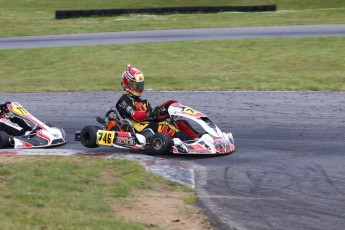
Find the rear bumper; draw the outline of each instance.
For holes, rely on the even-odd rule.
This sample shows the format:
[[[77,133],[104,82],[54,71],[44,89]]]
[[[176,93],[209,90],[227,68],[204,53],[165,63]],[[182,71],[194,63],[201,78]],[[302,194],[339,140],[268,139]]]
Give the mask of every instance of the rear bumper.
[[[82,132],[78,131],[76,132],[75,133],[75,141],[81,141],[81,138],[80,133]]]

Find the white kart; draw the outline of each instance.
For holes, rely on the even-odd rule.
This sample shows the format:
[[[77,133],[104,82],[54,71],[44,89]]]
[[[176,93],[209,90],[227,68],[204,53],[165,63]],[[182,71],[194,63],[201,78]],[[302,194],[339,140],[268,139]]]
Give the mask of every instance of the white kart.
[[[155,154],[173,153],[174,154],[228,154],[235,150],[233,135],[229,133],[222,132],[215,123],[210,120],[207,116],[200,112],[175,101],[171,101],[171,103],[163,103],[162,108],[167,109],[169,116],[167,120],[170,124],[174,124],[179,120],[189,120],[200,125],[203,130],[202,134],[198,137],[192,140],[182,140],[178,138],[171,138],[167,133],[161,132],[154,133],[151,129],[145,129],[139,133],[135,130],[131,121],[122,117],[116,109],[112,107],[106,114],[104,119],[98,119],[103,126],[102,128],[97,126],[92,125],[86,126],[80,131],[75,133],[75,140],[81,142],[84,147],[93,148],[100,146],[111,146],[119,148],[140,149],[145,149]]]
[[[18,136],[12,136],[8,134],[4,131],[0,129],[0,148],[6,148],[12,146],[15,148],[38,148],[55,146],[60,145],[66,143],[66,135],[64,129],[55,127],[42,122],[36,118],[31,114],[22,106],[17,102],[13,102],[7,105],[7,112],[0,117],[0,123],[4,123],[13,127],[20,129],[19,125],[15,123],[11,122],[11,118],[15,117],[24,120],[33,130],[24,135]]]

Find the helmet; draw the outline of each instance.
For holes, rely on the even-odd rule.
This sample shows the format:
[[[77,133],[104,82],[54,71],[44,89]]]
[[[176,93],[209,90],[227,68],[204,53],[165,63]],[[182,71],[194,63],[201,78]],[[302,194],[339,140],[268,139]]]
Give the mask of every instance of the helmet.
[[[135,96],[140,96],[144,90],[144,77],[143,73],[139,70],[135,68],[128,65],[127,70],[123,72],[121,82],[121,84],[124,90]]]

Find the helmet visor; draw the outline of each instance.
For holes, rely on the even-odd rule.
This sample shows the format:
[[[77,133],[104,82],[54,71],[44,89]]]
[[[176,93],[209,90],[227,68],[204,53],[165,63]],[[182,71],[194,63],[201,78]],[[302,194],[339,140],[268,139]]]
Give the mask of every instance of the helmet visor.
[[[144,81],[138,82],[131,82],[130,80],[129,85],[133,90],[143,91],[144,89]]]

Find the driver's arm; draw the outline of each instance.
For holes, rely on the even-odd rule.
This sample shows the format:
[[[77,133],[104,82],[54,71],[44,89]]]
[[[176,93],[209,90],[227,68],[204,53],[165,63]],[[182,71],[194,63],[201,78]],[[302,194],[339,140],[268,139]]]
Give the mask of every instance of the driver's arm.
[[[117,108],[121,115],[125,116],[125,117],[134,119],[136,121],[140,122],[146,120],[150,120],[152,111],[152,109],[149,103],[146,104],[147,108],[146,110],[138,110],[131,100],[121,100],[123,101],[119,101],[117,105]]]
[[[131,115],[133,119],[140,122],[146,120],[153,120],[153,110],[150,104],[146,99],[145,101],[141,102],[145,105],[146,109],[147,110],[137,110],[135,105],[132,106],[132,108]]]

